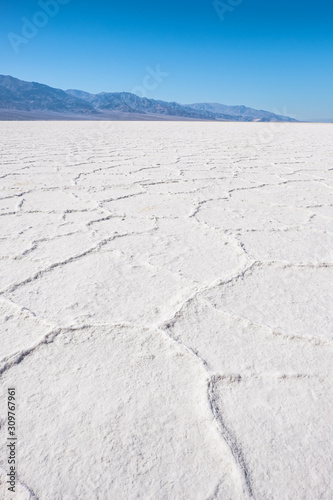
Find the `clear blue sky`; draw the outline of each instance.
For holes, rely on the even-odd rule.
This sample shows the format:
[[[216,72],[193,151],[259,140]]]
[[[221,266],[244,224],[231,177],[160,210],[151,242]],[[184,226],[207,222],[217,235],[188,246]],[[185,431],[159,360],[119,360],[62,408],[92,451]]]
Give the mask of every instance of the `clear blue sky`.
[[[0,7],[1,74],[8,74],[29,81],[36,81],[63,89],[76,88],[92,92],[109,91],[131,91],[138,87],[148,87],[145,92],[148,97],[185,103],[198,102],[220,102],[224,104],[240,104],[292,115],[299,119],[333,119],[333,1],[326,0],[225,0],[225,5],[234,5],[233,10],[227,10],[222,22],[211,0],[128,0],[124,1],[100,0],[59,0],[59,12],[53,16],[35,17],[41,9],[37,0],[2,0]],[[43,24],[25,44],[20,38],[15,51],[7,33],[22,36],[23,17]],[[153,69],[158,65],[168,75],[155,82],[146,76],[148,66]]]

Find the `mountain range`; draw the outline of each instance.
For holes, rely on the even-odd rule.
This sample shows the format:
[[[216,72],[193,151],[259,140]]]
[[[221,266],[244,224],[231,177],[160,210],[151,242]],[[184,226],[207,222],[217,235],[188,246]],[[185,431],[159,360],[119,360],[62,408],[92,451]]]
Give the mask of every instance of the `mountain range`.
[[[26,82],[10,76],[0,75],[0,120],[155,120],[198,120],[221,121],[258,121],[262,122],[273,121],[280,121],[296,122],[293,118],[261,110],[257,110],[243,106],[228,106],[216,103],[199,103],[183,105],[178,103],[151,99],[126,92],[105,92],[93,94],[80,90],[71,89],[66,91],[35,82]]]

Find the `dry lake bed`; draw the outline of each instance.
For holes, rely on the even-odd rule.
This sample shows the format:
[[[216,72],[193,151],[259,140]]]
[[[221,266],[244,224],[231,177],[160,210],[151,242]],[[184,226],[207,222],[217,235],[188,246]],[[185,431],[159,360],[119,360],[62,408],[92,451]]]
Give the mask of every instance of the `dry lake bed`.
[[[1,122],[0,127],[0,312],[1,316],[0,389],[0,498],[18,500],[243,500],[331,500],[333,496],[333,134],[333,126],[320,124],[147,122]],[[10,492],[8,479],[10,452],[8,422],[15,422],[15,493]],[[15,389],[15,410],[8,421],[8,389]]]

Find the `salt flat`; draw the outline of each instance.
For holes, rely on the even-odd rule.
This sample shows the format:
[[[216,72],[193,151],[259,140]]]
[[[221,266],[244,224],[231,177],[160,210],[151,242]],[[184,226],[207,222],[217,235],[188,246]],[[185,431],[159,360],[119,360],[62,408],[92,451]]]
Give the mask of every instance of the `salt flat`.
[[[333,150],[332,125],[308,124],[118,122],[98,123],[33,123],[0,123],[1,143],[0,190],[0,306],[1,316],[0,499],[79,500],[121,500],[134,499],[171,500],[256,499],[264,500],[333,499],[333,377],[332,373],[333,349]],[[7,387],[17,388],[17,493],[13,496],[7,489]]]

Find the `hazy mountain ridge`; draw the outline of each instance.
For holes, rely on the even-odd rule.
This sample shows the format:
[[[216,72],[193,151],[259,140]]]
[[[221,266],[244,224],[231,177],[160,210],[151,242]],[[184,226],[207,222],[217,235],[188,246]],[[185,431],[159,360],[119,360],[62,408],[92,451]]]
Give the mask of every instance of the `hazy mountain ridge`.
[[[149,119],[177,119],[227,121],[295,121],[294,119],[261,110],[256,110],[242,106],[230,106],[214,103],[199,103],[188,105],[184,105],[174,102],[169,102],[141,97],[128,92],[105,92],[93,94],[80,90],[71,89],[66,91],[35,82],[26,82],[13,77],[0,75],[0,119],[6,120],[11,119],[17,120],[24,119],[53,119],[53,113],[57,115],[59,119],[90,119],[94,120],[113,119],[132,120]]]
[[[241,117],[245,121],[297,121],[292,118],[283,115],[277,114],[263,110],[258,110],[241,105],[233,106],[229,106],[217,103],[195,103],[187,105],[187,106],[198,111],[207,111],[212,113],[218,116],[221,114],[230,116],[233,118],[237,117],[237,118]]]
[[[197,119],[202,119],[215,120],[216,118],[214,113],[204,110],[196,110],[188,106],[184,106],[175,102],[168,102],[141,97],[131,93],[125,92],[118,92],[110,93],[104,92],[97,94],[91,94],[78,90],[71,89],[66,91],[70,95],[82,98],[91,104],[100,111],[107,111],[114,110],[132,113],[149,113],[172,116],[179,116]],[[230,119],[230,116],[223,116],[224,119]]]
[[[43,111],[85,113],[97,113],[92,105],[85,101],[74,96],[69,95],[61,89],[57,89],[41,84],[34,82],[25,82],[9,76],[4,76],[0,75],[0,108],[27,111]]]

